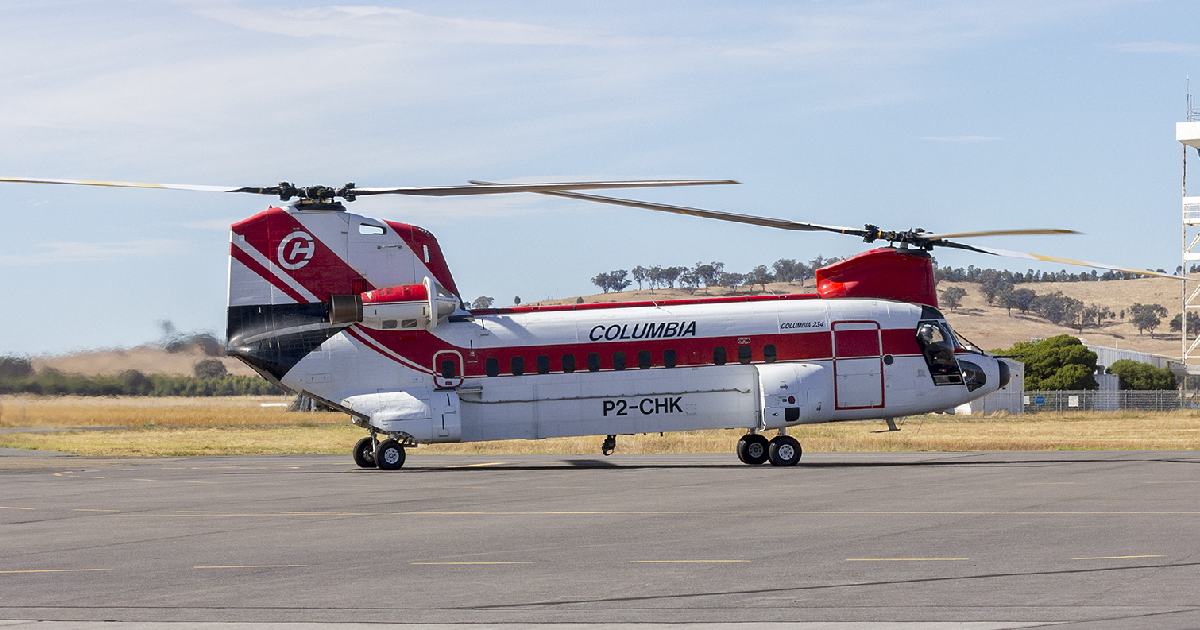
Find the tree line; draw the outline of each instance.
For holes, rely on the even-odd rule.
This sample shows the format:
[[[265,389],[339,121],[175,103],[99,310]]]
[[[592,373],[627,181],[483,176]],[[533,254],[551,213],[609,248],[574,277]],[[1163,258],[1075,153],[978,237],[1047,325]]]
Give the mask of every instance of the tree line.
[[[1007,349],[997,350],[996,354],[1014,359],[1024,364],[1024,391],[1055,390],[1093,390],[1099,387],[1094,375],[1098,372],[1097,354],[1086,347],[1078,338],[1068,335],[1060,335],[1036,341],[1020,342]],[[1121,359],[1107,367],[1105,371],[1118,376],[1120,390],[1170,390],[1176,387],[1175,375],[1168,369],[1128,359]]]
[[[1166,307],[1157,303],[1147,304],[1135,303],[1126,309],[1115,311],[1104,305],[1088,304],[1057,291],[1042,295],[1029,288],[1018,288],[1005,278],[997,274],[981,279],[980,289],[988,305],[1004,307],[1010,316],[1015,307],[1022,315],[1031,312],[1054,324],[1077,329],[1081,334],[1085,328],[1097,328],[1112,320],[1128,320],[1142,334],[1149,331],[1152,337],[1168,313]],[[967,292],[961,287],[947,287],[940,292],[939,297],[942,304],[953,311],[960,307]],[[1189,332],[1200,331],[1200,316],[1189,312]],[[1171,330],[1178,332],[1180,328],[1180,319],[1178,315],[1170,323]]]
[[[621,269],[598,273],[590,281],[605,293],[623,291],[636,284],[639,290],[670,289],[679,288],[694,292],[700,289],[719,287],[735,290],[744,287],[752,291],[756,285],[762,291],[766,292],[766,284],[774,282],[802,283],[814,277],[816,269],[838,262],[839,258],[819,256],[806,262],[793,259],[780,259],[768,265],[758,265],[745,272],[727,271],[725,263],[718,261],[698,262],[691,266],[636,266],[629,270]]]
[[[28,357],[0,356],[0,394],[71,395],[94,396],[215,396],[254,395],[275,395],[286,393],[282,389],[258,376],[230,375],[219,361],[211,358],[197,362],[192,376],[157,374],[147,374],[137,370],[125,370],[115,375],[87,375],[65,372],[51,368],[34,369]]]

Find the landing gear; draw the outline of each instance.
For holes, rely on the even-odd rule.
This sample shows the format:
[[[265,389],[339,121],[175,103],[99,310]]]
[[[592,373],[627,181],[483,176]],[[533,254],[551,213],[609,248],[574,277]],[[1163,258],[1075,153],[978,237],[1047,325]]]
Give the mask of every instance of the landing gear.
[[[766,462],[769,457],[769,449],[768,440],[760,434],[748,434],[739,439],[737,444],[736,451],[739,460],[748,465],[760,465]]]
[[[609,456],[615,451],[616,445],[616,435],[607,435],[602,445],[602,454],[605,456]]]
[[[393,439],[387,439],[379,444],[374,454],[374,458],[380,470],[398,470],[404,465],[406,458],[406,453],[404,448],[400,443]]]
[[[799,461],[802,455],[802,450],[798,441],[793,437],[786,435],[779,435],[769,441],[769,460],[772,465],[777,466],[795,466]]]
[[[352,452],[354,461],[360,468],[376,468],[375,451],[376,447],[374,438],[370,436],[361,439],[355,444]]]

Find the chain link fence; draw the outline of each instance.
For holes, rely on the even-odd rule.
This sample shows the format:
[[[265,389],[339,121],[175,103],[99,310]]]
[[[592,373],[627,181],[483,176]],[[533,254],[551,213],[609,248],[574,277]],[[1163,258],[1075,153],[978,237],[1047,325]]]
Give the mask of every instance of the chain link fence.
[[[1115,411],[1120,410],[1171,411],[1196,405],[1183,403],[1180,392],[1175,390],[1140,390],[1094,391],[1079,390],[1081,391],[1028,391],[1021,394],[1024,413],[1078,411]]]

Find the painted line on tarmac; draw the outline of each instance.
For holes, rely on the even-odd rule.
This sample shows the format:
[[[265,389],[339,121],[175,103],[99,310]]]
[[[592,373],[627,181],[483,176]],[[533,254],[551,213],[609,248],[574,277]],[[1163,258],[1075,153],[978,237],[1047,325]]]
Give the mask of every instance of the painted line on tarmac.
[[[1073,557],[1072,560],[1107,560],[1130,559],[1163,558],[1167,556],[1159,554],[1140,554],[1138,555],[1104,556],[1090,557]]]
[[[111,569],[101,568],[86,568],[84,569],[16,569],[0,570],[0,574],[31,574],[54,573],[91,572],[100,572],[111,571]]]
[[[31,511],[36,508],[28,507],[6,506],[0,506],[0,510],[14,510]]]
[[[869,557],[865,558],[847,558],[846,562],[916,562],[939,561],[962,561],[971,560],[967,557]]]
[[[109,509],[85,508],[75,508],[71,510],[76,512],[99,513],[119,513],[121,510]]]
[[[484,462],[480,463],[474,463],[470,464],[446,466],[447,469],[470,468],[487,467],[498,466],[506,464],[508,462]]]
[[[328,512],[320,511],[290,512],[216,512],[180,511],[161,513],[139,513],[132,516],[166,517],[227,518],[289,517],[408,516],[577,516],[673,516],[696,517],[747,517],[746,512],[710,511],[610,511],[584,510],[575,511],[560,510],[556,511],[409,511],[387,512]],[[1200,516],[1200,511],[770,511],[754,512],[753,517],[770,516],[939,516],[1050,516],[1184,516],[1189,517]],[[30,508],[9,508],[14,509],[34,509]]]

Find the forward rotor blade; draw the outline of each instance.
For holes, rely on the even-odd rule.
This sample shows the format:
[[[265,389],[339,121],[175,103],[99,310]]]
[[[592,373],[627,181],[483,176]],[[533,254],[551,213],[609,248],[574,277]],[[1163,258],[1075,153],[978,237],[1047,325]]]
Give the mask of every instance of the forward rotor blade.
[[[1014,258],[1056,263],[1131,273],[1141,275],[1169,278],[1182,281],[1185,277],[1146,269],[1128,268],[1098,262],[1067,258],[1034,253],[981,247],[948,241],[940,241],[937,245],[972,251],[991,255]]]
[[[94,180],[0,177],[0,183],[23,183],[90,186],[124,188],[163,189],[199,191],[204,192],[259,192],[258,188],[222,186],[133,182]]]
[[[687,186],[739,184],[736,180],[632,180],[630,181],[596,181],[549,183],[481,184],[429,187],[392,187],[354,188],[348,191],[356,196],[389,194],[431,196],[451,196],[525,192],[546,193],[575,190]]]
[[[994,236],[1023,235],[1050,235],[1073,234],[1082,234],[1075,230],[1050,228],[1052,229],[1008,229],[942,233],[927,233],[920,235],[930,240],[937,240],[953,238],[968,238]]]
[[[538,191],[542,194],[609,204],[720,220],[797,231],[826,231],[865,237],[867,231],[861,228],[804,223],[783,219],[716,211],[683,206],[563,191]],[[485,182],[479,182],[480,185],[489,185]]]

